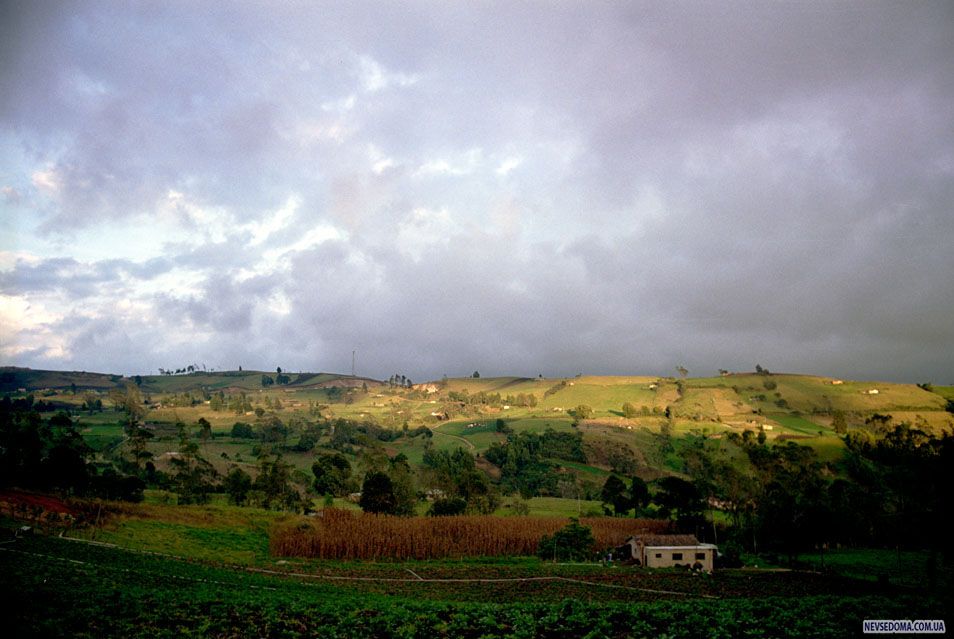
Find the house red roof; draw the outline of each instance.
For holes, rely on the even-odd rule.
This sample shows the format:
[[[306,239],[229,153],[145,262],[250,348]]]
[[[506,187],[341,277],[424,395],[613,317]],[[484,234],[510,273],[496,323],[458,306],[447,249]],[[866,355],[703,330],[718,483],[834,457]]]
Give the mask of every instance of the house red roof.
[[[643,535],[635,535],[626,541],[634,540],[637,544],[641,543],[646,546],[694,546],[699,545],[699,541],[694,535],[684,534],[647,534]]]

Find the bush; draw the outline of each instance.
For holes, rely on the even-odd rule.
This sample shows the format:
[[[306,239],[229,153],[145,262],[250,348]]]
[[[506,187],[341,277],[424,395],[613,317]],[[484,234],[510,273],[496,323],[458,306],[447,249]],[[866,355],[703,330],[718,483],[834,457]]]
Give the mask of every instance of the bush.
[[[237,422],[232,426],[231,436],[234,438],[239,438],[250,439],[255,438],[254,430],[251,424],[241,422]]]
[[[467,501],[458,497],[436,499],[427,513],[431,516],[451,516],[464,514],[467,508]]]
[[[593,414],[593,410],[591,406],[584,404],[579,404],[573,411],[574,416],[578,419],[581,420],[589,419]]]
[[[538,547],[538,556],[544,559],[551,559],[565,561],[573,561],[586,560],[592,558],[595,542],[590,528],[580,525],[578,519],[572,518],[571,523],[551,536],[545,535],[540,541]]]

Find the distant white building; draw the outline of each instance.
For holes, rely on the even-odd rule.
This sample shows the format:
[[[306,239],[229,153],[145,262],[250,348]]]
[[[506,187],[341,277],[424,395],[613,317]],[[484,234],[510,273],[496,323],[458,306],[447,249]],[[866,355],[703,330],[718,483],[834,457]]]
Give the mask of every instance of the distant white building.
[[[629,553],[631,558],[637,565],[651,568],[682,567],[692,568],[709,572],[713,572],[717,548],[714,544],[700,543],[694,535],[636,535],[628,539],[620,550]]]

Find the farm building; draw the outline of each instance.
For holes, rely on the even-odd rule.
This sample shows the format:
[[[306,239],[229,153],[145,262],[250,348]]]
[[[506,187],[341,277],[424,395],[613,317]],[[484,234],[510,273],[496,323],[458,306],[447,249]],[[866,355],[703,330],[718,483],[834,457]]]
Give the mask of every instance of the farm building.
[[[709,572],[713,571],[717,548],[714,544],[701,543],[692,535],[638,535],[629,538],[621,548],[623,559],[628,552],[630,557],[637,565],[653,568],[672,567],[691,567]]]

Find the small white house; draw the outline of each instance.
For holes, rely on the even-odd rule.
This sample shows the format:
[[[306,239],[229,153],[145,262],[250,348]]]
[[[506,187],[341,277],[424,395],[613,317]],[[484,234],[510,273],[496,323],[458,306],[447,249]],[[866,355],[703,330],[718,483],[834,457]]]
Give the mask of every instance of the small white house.
[[[869,395],[875,395],[879,394],[879,390],[877,389],[870,389],[865,392]]]
[[[685,567],[713,572],[717,546],[700,542],[692,535],[637,535],[629,538],[621,549],[625,555],[627,546],[632,560],[637,565],[652,568],[677,567]]]

